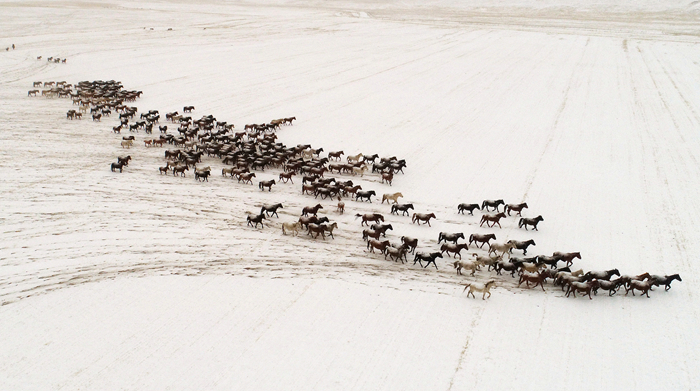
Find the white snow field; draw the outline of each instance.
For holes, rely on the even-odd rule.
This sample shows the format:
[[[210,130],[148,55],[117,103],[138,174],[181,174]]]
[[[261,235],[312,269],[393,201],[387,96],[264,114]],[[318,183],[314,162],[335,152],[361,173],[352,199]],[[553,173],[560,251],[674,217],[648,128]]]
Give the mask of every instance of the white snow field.
[[[0,10],[0,390],[683,390],[700,389],[700,266],[700,40],[697,2],[549,1],[221,1],[2,1]],[[71,100],[26,96],[34,81],[116,80],[144,95],[131,105],[163,114],[194,104],[193,118],[209,115],[242,126],[295,115],[298,121],[277,131],[281,143],[343,151],[407,159],[405,174],[397,174],[390,188],[374,173],[361,178],[341,175],[381,194],[400,191],[417,212],[436,213],[431,227],[412,225],[409,217],[390,215],[388,205],[346,200],[346,214],[335,213],[336,201],[322,200],[322,214],[339,223],[334,240],[281,235],[281,223],[296,220],[302,207],[320,202],[300,192],[300,178],[266,192],[219,175],[221,159],[204,157],[214,172],[207,183],[158,173],[165,148],[145,148],[143,131],[132,149],[122,149],[114,115],[99,122],[66,120]],[[648,297],[625,295],[568,298],[548,281],[544,290],[517,287],[517,279],[481,270],[474,277],[457,275],[447,256],[428,268],[393,262],[366,251],[356,213],[381,212],[394,227],[386,236],[394,244],[404,235],[420,238],[419,251],[438,251],[438,232],[496,233],[497,241],[535,239],[528,255],[581,251],[573,267],[594,270],[618,268],[622,274],[681,274],[669,292],[657,287]],[[544,216],[537,232],[517,228],[518,216],[502,219],[502,228],[478,227],[481,213],[457,215],[457,204],[500,198],[507,203],[528,202],[522,216]],[[263,230],[246,227],[245,214],[275,201],[285,205]],[[462,284],[496,278],[490,300],[466,298]],[[122,174],[110,172],[109,164],[127,153],[134,158]],[[257,181],[277,178],[279,168],[257,172]],[[66,64],[47,63],[48,56],[67,58]]]

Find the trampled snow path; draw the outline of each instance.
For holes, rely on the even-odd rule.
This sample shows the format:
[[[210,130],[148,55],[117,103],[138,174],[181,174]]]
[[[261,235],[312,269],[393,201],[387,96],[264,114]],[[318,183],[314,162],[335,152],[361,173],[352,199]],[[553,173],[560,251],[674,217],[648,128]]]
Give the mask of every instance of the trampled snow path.
[[[533,16],[527,12],[495,16],[443,2],[428,10],[409,4],[365,7],[357,4],[200,5],[195,9],[179,3],[43,3],[38,7],[0,2],[4,19],[0,32],[19,49],[0,53],[1,178],[0,321],[0,389],[466,389],[694,388],[700,381],[696,255],[700,249],[699,156],[698,38],[687,31],[695,19],[676,10],[621,18],[620,14]],[[495,232],[500,240],[533,238],[538,243],[530,252],[581,251],[583,269],[619,268],[623,273],[682,274],[670,292],[653,291],[651,299],[632,297],[566,299],[550,285],[546,293],[519,289],[505,276],[489,302],[465,299],[459,284],[472,279],[457,276],[446,260],[439,261],[440,271],[396,264],[365,253],[354,214],[378,210],[388,216],[388,207],[346,201],[348,212],[342,217],[331,212],[335,203],[322,201],[327,216],[339,222],[337,239],[324,242],[281,236],[279,226],[316,200],[298,195],[299,185],[277,185],[270,194],[220,177],[221,161],[205,159],[215,172],[208,183],[158,174],[163,148],[144,149],[140,133],[135,147],[125,152],[110,131],[117,119],[66,121],[70,101],[25,97],[33,81],[114,79],[145,93],[135,106],[164,112],[195,105],[194,118],[208,113],[241,126],[294,115],[300,121],[279,131],[281,142],[407,158],[408,168],[389,188],[370,175],[362,184],[380,193],[402,191],[420,212],[436,212],[434,228],[410,226],[408,218],[390,216],[392,243],[404,234],[420,237],[423,249],[436,249],[438,231]],[[506,219],[501,230],[478,228],[478,217],[456,215],[456,204],[489,198],[528,202],[527,216],[544,215],[540,233],[518,230],[515,218]],[[273,201],[286,205],[269,230],[245,228],[245,213]],[[109,172],[108,164],[126,152],[135,159],[122,175]],[[67,64],[50,64],[35,59],[38,55],[68,58]],[[257,179],[271,179],[279,172],[273,169]]]

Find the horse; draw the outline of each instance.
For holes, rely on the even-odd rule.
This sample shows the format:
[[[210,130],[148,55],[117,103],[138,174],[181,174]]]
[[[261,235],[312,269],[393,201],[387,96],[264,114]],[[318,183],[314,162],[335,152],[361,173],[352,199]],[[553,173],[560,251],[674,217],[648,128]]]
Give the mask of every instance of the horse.
[[[485,300],[486,295],[488,295],[489,299],[491,295],[490,290],[494,285],[496,281],[494,280],[488,280],[485,284],[475,283],[466,284],[463,293],[469,288],[469,292],[467,294],[467,298],[471,294],[475,298],[474,291],[482,293],[482,300]]]
[[[406,245],[409,251],[407,252],[411,253],[415,253],[415,249],[417,248],[418,243],[418,239],[405,236],[402,236],[401,239],[402,243]]]
[[[133,143],[133,141],[129,140],[124,140],[120,142],[123,149],[124,148],[130,149]]]
[[[168,167],[170,166],[166,166],[162,167],[159,167],[159,170],[160,174],[167,174],[170,168]]]
[[[356,155],[353,155],[347,156],[347,159],[348,163],[352,162],[350,161],[359,162],[363,155],[364,154],[360,153]]]
[[[497,275],[502,275],[501,271],[504,270],[511,272],[511,277],[515,277],[515,273],[519,270],[518,265],[510,262],[506,262],[501,260],[495,263],[494,268],[496,271]]]
[[[355,201],[360,200],[367,199],[371,204],[371,198],[372,196],[376,196],[376,192],[372,190],[368,190],[370,191],[357,191],[355,197]]]
[[[528,207],[527,203],[523,202],[524,203],[516,204],[507,204],[505,207],[505,211],[507,212],[508,216],[510,216],[510,212],[513,211],[518,213],[518,216],[521,216],[522,209],[527,208],[529,208]]]
[[[588,295],[590,300],[592,300],[591,292],[599,286],[598,280],[594,280],[589,282],[578,282],[574,281],[569,283],[566,296],[567,298],[572,292],[575,298],[576,296],[576,292],[582,293],[582,297]]]
[[[558,261],[562,261],[567,263],[567,267],[573,265],[573,259],[576,258],[581,259],[581,257],[580,252],[574,252],[566,253],[558,252],[554,252],[552,256],[556,258],[557,258]]]
[[[593,288],[593,292],[597,295],[598,288],[599,289],[607,290],[609,292],[609,296],[613,296],[617,291],[619,287],[623,284],[622,278],[618,278],[618,279],[610,281],[604,280],[597,280],[598,282],[597,286]]]
[[[677,274],[672,274],[674,275],[664,275],[666,276],[652,275],[650,280],[654,283],[652,284],[657,286],[664,285],[665,287],[665,291],[667,291],[671,289],[671,282],[674,280],[682,281],[681,277]]]
[[[340,160],[340,156],[344,154],[344,152],[342,151],[337,151],[333,152],[329,152],[328,154],[328,157],[329,159]]]
[[[510,241],[503,244],[499,243],[496,243],[490,244],[490,247],[488,251],[488,254],[495,254],[499,252],[501,257],[505,255],[506,254],[510,254],[514,246],[511,242],[512,241]]]
[[[383,194],[382,201],[382,205],[386,200],[388,204],[390,200],[394,202],[394,204],[398,204],[398,199],[399,197],[403,197],[403,194],[400,192],[396,192],[398,193],[388,194]]]
[[[119,172],[122,173],[123,166],[126,165],[123,163],[111,163],[111,171],[114,172],[115,172],[115,169],[119,169]]]
[[[39,90],[31,90],[29,91],[28,92],[28,96],[37,96],[37,95],[39,92]]]
[[[296,222],[292,223],[282,223],[282,232],[284,236],[288,233],[286,232],[290,232],[294,233],[294,237],[298,235],[302,225],[300,222]]]
[[[179,173],[183,178],[185,175],[184,171],[188,171],[189,170],[188,166],[184,165],[186,166],[176,166],[172,168],[173,174],[175,176]]]
[[[385,182],[392,186],[393,176],[393,174],[389,172],[390,173],[383,173],[381,174],[382,176],[381,182],[383,183]],[[365,168],[366,170],[366,165]]]
[[[461,270],[463,269],[467,270],[471,270],[470,276],[474,276],[476,271],[480,270],[480,266],[478,262],[468,261],[455,261],[453,264],[455,269],[457,269],[457,273],[458,275],[462,275]]]
[[[260,224],[262,229],[263,228],[264,228],[263,220],[266,219],[265,215],[261,213],[260,215],[254,216],[248,215],[247,218],[247,225],[252,226],[253,226],[254,223],[254,228],[257,228],[257,225]]]
[[[443,239],[447,244],[448,241],[456,244],[459,239],[460,238],[465,239],[464,234],[462,233],[451,233],[439,232],[438,244],[440,244]]]
[[[323,209],[322,205],[320,204],[315,205],[317,206],[309,207],[303,207],[301,215],[304,216],[308,216],[308,214],[313,214],[315,217],[317,214],[319,209]]]
[[[377,231],[381,233],[385,238],[386,236],[386,231],[389,230],[393,230],[393,226],[390,224],[373,224],[370,228],[375,231]]]
[[[196,108],[193,106],[184,106],[183,108],[183,112],[185,113],[189,113]]]
[[[271,187],[276,184],[275,180],[273,179],[274,180],[264,181],[260,181],[259,183],[259,187],[263,192],[264,190],[264,188],[268,188],[268,191],[271,192]]]
[[[460,253],[462,249],[468,250],[468,244],[464,243],[457,244],[447,243],[446,243],[441,246],[440,251],[443,253],[447,253],[448,256],[450,256],[449,253],[454,253],[454,257],[460,256],[459,257],[459,259],[463,259]]]
[[[280,202],[276,204],[270,205],[263,205],[261,208],[261,214],[265,213],[269,218],[271,216],[269,215],[274,215],[278,217],[279,218],[277,211],[279,208],[283,208],[283,206]]]
[[[470,212],[470,215],[473,215],[473,209],[477,209],[481,210],[478,204],[470,204],[462,203],[458,205],[458,213],[460,213],[464,214],[465,210]]]
[[[355,216],[357,220],[358,216],[362,218],[362,226],[366,225],[369,226],[368,221],[374,221],[375,223],[384,222],[384,218],[383,215],[376,213],[371,213],[369,214],[356,214]]]
[[[374,238],[375,240],[379,240],[382,234],[382,232],[377,231],[370,229],[364,229],[362,233],[363,240],[368,240],[368,238]]]
[[[374,239],[369,239],[367,242],[367,247],[370,251],[370,252],[374,253],[374,249],[378,249],[383,254],[385,253],[390,244],[388,240],[383,241],[379,241]]]
[[[420,252],[415,255],[414,262],[414,266],[417,261],[421,267],[426,268],[428,267],[430,263],[433,263],[436,268],[437,271],[438,269],[435,260],[437,258],[443,258],[442,254],[440,252],[428,253],[430,254]],[[426,261],[427,262],[425,266],[422,265],[422,261]]]
[[[280,173],[279,176],[279,180],[284,183],[290,182],[293,184],[292,176],[296,175],[295,174],[294,172],[289,172],[287,173]]]
[[[524,227],[527,231],[527,226],[529,225],[533,226],[533,230],[538,230],[537,226],[540,221],[544,221],[543,217],[540,215],[534,218],[522,218],[519,220],[518,227],[520,228]]]
[[[527,248],[531,245],[536,245],[534,240],[531,239],[526,241],[509,240],[507,243],[509,243],[513,245],[513,249],[522,250],[524,256],[527,252]]]
[[[500,224],[500,219],[506,217],[506,215],[502,212],[500,212],[496,214],[486,214],[482,215],[482,217],[480,221],[480,226],[483,226],[484,223],[486,223],[488,227],[494,227],[497,223],[499,226],[499,228],[502,228]]]
[[[412,219],[412,223],[417,223],[419,226],[421,221],[422,221],[426,223],[430,226],[430,221],[431,217],[436,219],[436,217],[434,213],[427,214],[419,213],[414,213]]]
[[[609,280],[614,275],[620,276],[619,269],[611,269],[606,271],[590,271],[585,274],[582,278],[583,281],[588,281],[593,279],[602,280]]]
[[[338,201],[337,208],[337,213],[342,214],[344,213],[345,209],[345,203],[339,200],[342,198],[338,197],[339,203]]]
[[[247,183],[253,184],[252,179],[254,177],[256,177],[255,173],[243,173],[238,176],[238,181],[240,184],[241,180],[244,184]]]
[[[363,178],[364,174],[368,169],[368,167],[367,166],[363,164],[362,166],[358,167],[352,167],[352,174],[355,175],[359,175]]]
[[[490,255],[485,256],[483,255],[479,255],[475,253],[472,253],[473,256],[475,256],[475,261],[481,265],[486,266],[489,271],[492,269],[496,270],[496,266],[498,262],[503,260],[502,256],[491,257]]]
[[[198,181],[202,180],[208,182],[208,176],[210,176],[211,172],[210,170],[195,170],[195,179]]]
[[[399,211],[403,212],[402,213],[402,217],[404,215],[409,215],[408,211],[414,209],[414,208],[413,204],[395,204],[391,206],[391,214],[397,214],[397,216]]]
[[[625,296],[631,291],[634,297],[634,289],[638,290],[642,292],[642,295],[646,295],[649,298],[648,292],[651,290],[653,285],[654,285],[654,281],[650,280],[646,281],[634,280],[630,280],[625,287],[626,291]]]
[[[478,243],[482,243],[477,247],[482,248],[484,244],[488,244],[490,249],[491,246],[489,242],[491,240],[496,240],[496,238],[495,234],[472,234],[470,236],[468,244],[472,244],[473,241],[476,245]]]
[[[543,283],[546,277],[544,274],[540,273],[535,274],[527,273],[523,273],[520,277],[518,287],[523,283],[521,282],[526,282],[526,287],[531,288],[529,283],[534,283],[533,288],[539,284],[544,292]]]
[[[320,234],[322,237],[324,241],[325,239],[325,233],[326,229],[325,228],[325,224],[319,224],[311,223],[307,225],[307,231],[308,235],[311,235],[315,240]],[[315,232],[316,236],[313,236]]]
[[[494,208],[496,212],[499,212],[499,208],[498,210],[499,205],[505,205],[504,201],[501,199],[497,200],[484,200],[482,203],[481,208],[485,211],[489,211],[489,208]]]
[[[405,244],[403,244],[397,248],[392,246],[386,247],[385,260],[388,255],[392,260],[396,262],[400,259],[403,265],[405,259],[407,261],[406,253],[408,248]]]
[[[124,163],[125,166],[128,166],[128,162],[131,160],[131,156],[129,155],[128,155],[124,157],[120,156],[117,159],[119,164],[120,163]]]

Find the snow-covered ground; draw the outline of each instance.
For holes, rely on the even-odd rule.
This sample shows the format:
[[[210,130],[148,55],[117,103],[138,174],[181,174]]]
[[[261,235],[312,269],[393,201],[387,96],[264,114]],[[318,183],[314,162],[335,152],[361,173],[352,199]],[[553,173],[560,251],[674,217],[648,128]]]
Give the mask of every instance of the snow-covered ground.
[[[18,49],[0,52],[0,340],[0,390],[34,390],[429,389],[695,389],[700,387],[700,301],[697,296],[700,244],[700,44],[697,2],[596,2],[488,1],[196,2],[173,1],[0,2],[0,48],[15,44]],[[283,236],[279,226],[318,201],[300,194],[300,184],[277,184],[270,193],[220,177],[221,160],[204,158],[215,174],[206,182],[158,174],[163,148],[144,148],[140,132],[135,147],[124,151],[112,129],[117,119],[67,121],[70,100],[26,97],[34,81],[118,80],[144,94],[134,105],[164,113],[195,105],[194,118],[209,114],[237,126],[295,115],[299,121],[278,131],[281,143],[405,158],[409,167],[388,187],[375,175],[352,179],[380,194],[401,191],[418,212],[435,212],[433,227],[411,225],[408,217],[390,216],[388,206],[346,200],[346,214],[335,214],[335,202],[321,201],[323,214],[339,224],[335,241]],[[549,283],[544,291],[519,288],[511,277],[500,277],[489,301],[467,299],[461,284],[494,276],[483,270],[474,278],[456,275],[449,258],[438,259],[439,270],[395,263],[366,252],[355,213],[382,212],[394,227],[387,237],[394,243],[403,235],[419,237],[422,251],[436,251],[438,232],[495,233],[499,241],[535,239],[529,254],[579,250],[583,257],[574,266],[589,270],[617,268],[624,274],[681,274],[668,293],[656,288],[650,299],[622,295],[569,299]],[[529,203],[522,215],[545,217],[538,232],[518,230],[516,217],[505,218],[502,229],[479,228],[480,213],[457,215],[456,204],[493,198]],[[280,217],[261,230],[246,227],[245,213],[281,201]],[[125,153],[134,158],[123,174],[109,172],[109,164]],[[257,173],[259,181],[275,178],[280,170]],[[66,64],[48,63],[39,56],[68,58]]]

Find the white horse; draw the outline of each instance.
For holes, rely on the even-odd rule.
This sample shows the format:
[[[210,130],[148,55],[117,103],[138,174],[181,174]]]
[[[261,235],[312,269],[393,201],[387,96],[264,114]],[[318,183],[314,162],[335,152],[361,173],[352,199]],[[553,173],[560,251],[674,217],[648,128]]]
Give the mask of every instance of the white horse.
[[[302,226],[300,222],[297,222],[293,223],[282,223],[282,229],[283,235],[287,235],[287,232],[293,232],[295,237],[296,236],[297,236]]]
[[[468,291],[467,296],[471,295],[475,298],[474,292],[483,292],[482,299],[484,301],[487,293],[490,299],[491,294],[490,290],[494,285],[496,281],[494,280],[489,280],[484,284],[478,283],[474,283],[466,284],[463,292],[469,288],[469,293]]]
[[[494,267],[495,268],[496,263],[502,260],[502,256],[492,257],[490,255],[488,256],[479,255],[475,253],[471,254],[476,257],[474,261],[480,264],[480,265],[485,266],[490,269],[490,268]]]
[[[398,199],[399,197],[403,197],[403,194],[400,192],[396,192],[398,193],[388,194],[383,194],[382,200],[382,204],[386,200],[388,204],[390,202],[388,201],[392,201],[396,204],[398,204]]]
[[[490,248],[488,252],[489,255],[494,254],[500,253],[500,256],[503,257],[506,253],[510,254],[511,250],[516,246],[512,243],[503,243],[505,244],[497,243],[492,243]]]
[[[367,165],[364,165],[364,164],[360,167],[353,167],[352,169],[353,171],[353,175],[360,175],[362,178],[364,174],[368,169]]]
[[[130,148],[133,144],[133,140],[124,140],[120,142],[122,143],[121,144],[122,148]]]
[[[363,154],[361,153],[358,154],[353,156],[352,155],[348,156],[347,155],[347,160],[349,163],[353,161],[355,162],[359,162],[360,159],[363,158]]]

